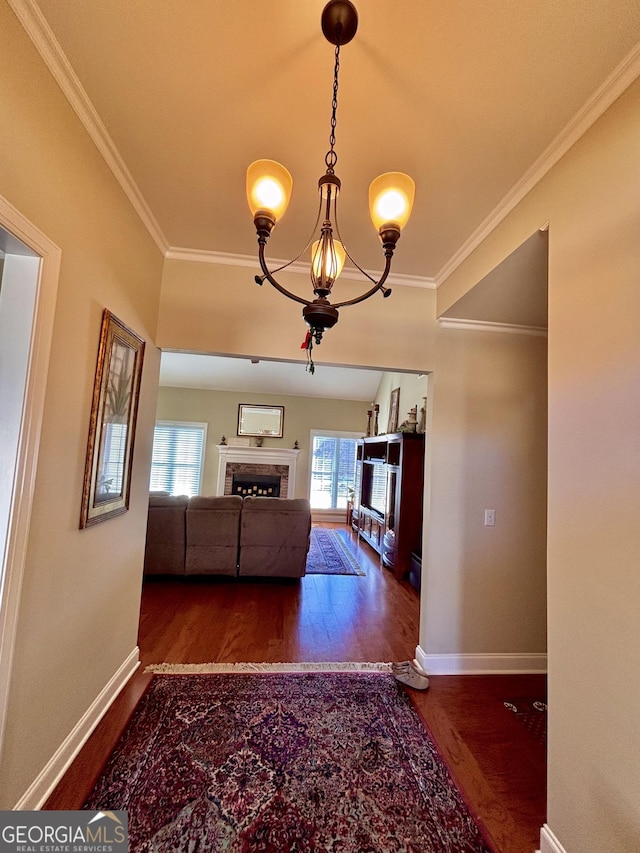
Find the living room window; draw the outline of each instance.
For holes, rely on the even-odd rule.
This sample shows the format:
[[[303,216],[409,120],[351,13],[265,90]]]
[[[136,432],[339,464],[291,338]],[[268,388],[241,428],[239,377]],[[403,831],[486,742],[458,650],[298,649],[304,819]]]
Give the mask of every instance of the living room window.
[[[349,491],[353,486],[354,478],[357,434],[346,432],[311,431],[310,501],[312,509],[346,509]]]
[[[207,423],[157,421],[155,426],[150,484],[150,491],[167,491],[174,495],[198,495],[200,491],[206,441]]]

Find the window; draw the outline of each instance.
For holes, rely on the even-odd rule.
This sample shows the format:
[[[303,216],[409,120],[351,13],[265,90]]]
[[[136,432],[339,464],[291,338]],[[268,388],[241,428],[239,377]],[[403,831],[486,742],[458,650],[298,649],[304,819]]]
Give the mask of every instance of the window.
[[[150,491],[167,491],[174,495],[186,495],[190,496],[199,494],[203,465],[207,423],[196,423],[157,421],[155,426],[150,486]]]
[[[311,507],[317,509],[346,509],[347,501],[354,482],[357,433],[323,432],[311,432],[311,446],[310,497]]]

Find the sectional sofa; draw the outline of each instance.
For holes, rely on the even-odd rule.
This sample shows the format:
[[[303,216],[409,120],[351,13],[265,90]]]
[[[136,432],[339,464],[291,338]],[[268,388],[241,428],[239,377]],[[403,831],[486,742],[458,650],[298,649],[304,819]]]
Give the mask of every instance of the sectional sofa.
[[[238,496],[202,497],[173,496],[166,494],[150,494],[144,567],[144,575],[210,575],[288,577],[298,578],[304,576],[311,528],[311,513],[309,500]]]

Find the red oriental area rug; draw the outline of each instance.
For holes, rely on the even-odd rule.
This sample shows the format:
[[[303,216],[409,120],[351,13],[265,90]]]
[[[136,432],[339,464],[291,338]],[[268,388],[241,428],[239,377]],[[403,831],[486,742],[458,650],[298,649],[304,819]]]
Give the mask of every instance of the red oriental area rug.
[[[410,853],[491,853],[423,724],[404,691],[387,672],[272,672],[264,674],[156,675],[84,807],[90,809],[129,810],[130,852],[168,851],[262,851],[266,853],[338,851],[342,853],[381,853],[389,850]]]
[[[365,572],[359,565],[355,557],[350,551],[346,543],[337,530],[330,528],[311,527],[310,546],[306,563],[306,572],[310,574],[357,575],[364,576]]]

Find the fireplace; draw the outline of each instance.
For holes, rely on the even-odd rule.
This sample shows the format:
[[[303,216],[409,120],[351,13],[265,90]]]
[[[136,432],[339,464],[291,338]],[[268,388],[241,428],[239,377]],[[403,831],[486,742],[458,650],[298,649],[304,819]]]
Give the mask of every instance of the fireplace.
[[[264,489],[266,484],[266,496],[275,496],[268,488],[275,488],[276,480],[278,485],[278,498],[294,498],[297,457],[301,450],[227,445],[218,445],[219,461],[217,495],[247,494],[260,495],[260,491],[254,491],[253,486]],[[251,492],[236,491],[236,482],[242,488],[251,488]],[[239,483],[238,477],[243,478],[245,482]]]
[[[272,475],[250,474],[234,473],[232,477],[231,495],[252,496],[279,497],[281,478],[279,475]]]

